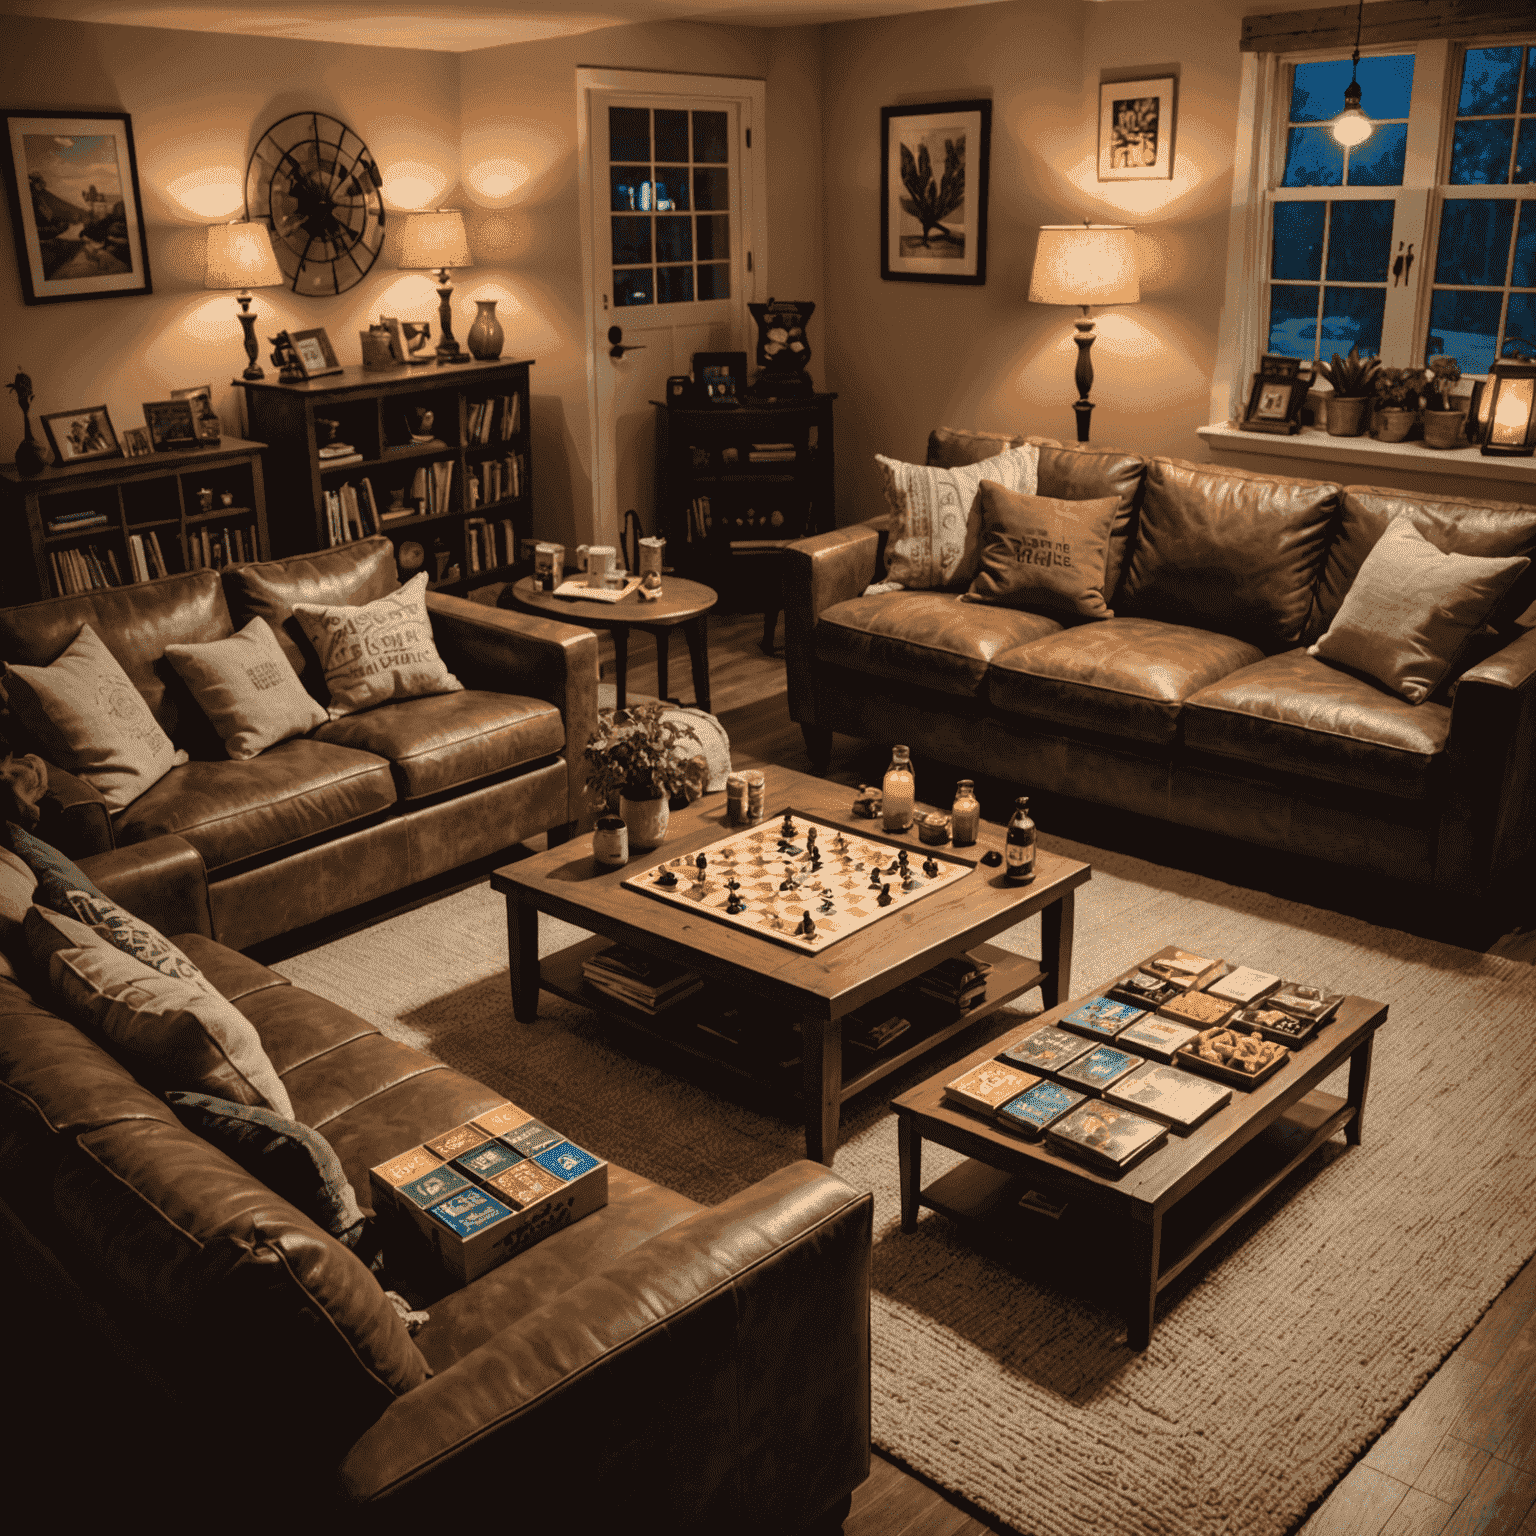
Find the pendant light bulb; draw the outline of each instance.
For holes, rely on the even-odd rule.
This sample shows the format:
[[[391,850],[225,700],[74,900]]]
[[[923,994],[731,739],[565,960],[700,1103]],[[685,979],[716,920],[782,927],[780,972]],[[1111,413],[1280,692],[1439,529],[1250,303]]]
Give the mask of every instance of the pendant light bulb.
[[[1352,79],[1345,92],[1344,109],[1331,125],[1330,131],[1336,142],[1345,148],[1360,145],[1371,135],[1374,125],[1361,108],[1361,92],[1357,77],[1364,0],[1360,0],[1357,12],[1357,35],[1352,57]]]

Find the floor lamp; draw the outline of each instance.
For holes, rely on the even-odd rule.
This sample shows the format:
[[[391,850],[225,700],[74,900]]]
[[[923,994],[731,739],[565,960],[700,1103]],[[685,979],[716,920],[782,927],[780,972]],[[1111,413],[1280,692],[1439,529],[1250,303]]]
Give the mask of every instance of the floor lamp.
[[[1084,318],[1075,323],[1078,354],[1074,377],[1080,398],[1073,404],[1077,419],[1077,442],[1087,443],[1093,402],[1088,398],[1093,379],[1090,352],[1095,336],[1093,322],[1088,318],[1090,305],[1137,303],[1140,297],[1132,228],[1122,226],[1085,224],[1041,227],[1028,293],[1029,302],[1081,306]]]

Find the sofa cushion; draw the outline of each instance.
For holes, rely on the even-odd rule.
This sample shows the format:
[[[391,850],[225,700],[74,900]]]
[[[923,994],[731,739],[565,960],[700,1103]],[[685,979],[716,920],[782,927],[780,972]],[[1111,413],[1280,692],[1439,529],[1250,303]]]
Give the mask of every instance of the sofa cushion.
[[[0,848],[0,968],[0,974],[14,974],[11,968],[11,958],[19,955],[23,945],[21,930],[27,912],[37,899],[37,877],[24,860],[7,848]]]
[[[982,523],[980,567],[966,594],[972,600],[1044,612],[1065,619],[1102,619],[1112,616],[1105,603],[1105,560],[1109,530],[1119,504],[1114,496],[1079,503],[1012,492],[990,480],[982,482]]]
[[[326,742],[296,737],[248,761],[193,761],[171,772],[116,820],[119,844],[137,843],[166,832],[180,835],[197,848],[210,872],[317,835],[327,833],[392,805],[396,796],[389,764],[377,756]]]
[[[1324,561],[1340,492],[1337,486],[1161,458],[1148,465],[1136,543],[1116,610],[1120,614],[1218,629],[1269,650],[1295,645],[1301,638],[1311,607],[1313,586]]]
[[[562,751],[565,743],[563,723],[558,709],[546,701],[516,695],[470,690],[399,701],[325,724],[314,734],[320,740],[375,754],[391,763],[399,799],[412,800],[444,791]]]
[[[1026,440],[1024,436],[1016,434],[979,432],[963,429],[940,427],[930,432],[927,445],[926,464],[936,468],[954,468],[977,463],[1023,445]]]
[[[179,978],[212,995],[218,995],[217,990],[183,951],[152,926],[107,897],[77,890],[64,892],[60,902],[39,900],[41,904],[90,928],[102,940],[165,975]]]
[[[959,593],[895,592],[851,599],[825,609],[817,623],[814,635],[817,659],[863,673],[961,696],[975,696],[981,689],[994,656],[1003,651],[1061,630],[1060,622],[1044,615],[961,602]]]
[[[36,875],[39,892],[37,901],[61,911],[67,910],[61,903],[69,891],[83,891],[98,898],[105,894],[74,862],[57,849],[12,823],[7,828],[11,847]]]
[[[1035,720],[1168,746],[1177,739],[1182,703],[1202,688],[1261,658],[1258,648],[1228,635],[1144,619],[1117,617],[1021,645],[996,655],[988,680],[988,695],[996,709]]]
[[[1065,445],[1046,440],[1030,439],[1039,443],[1037,493],[1069,501],[1086,501],[1108,496],[1117,497],[1117,508],[1109,533],[1104,590],[1106,602],[1114,608],[1134,534],[1148,460],[1141,456],[1112,448],[1093,448],[1086,445]]]
[[[1409,800],[1423,799],[1429,792],[1433,772],[1445,749],[1450,727],[1450,707],[1434,702],[1415,706],[1368,681],[1332,667],[1300,650],[1292,650],[1245,667],[1189,699],[1184,710],[1184,742],[1189,749]]]

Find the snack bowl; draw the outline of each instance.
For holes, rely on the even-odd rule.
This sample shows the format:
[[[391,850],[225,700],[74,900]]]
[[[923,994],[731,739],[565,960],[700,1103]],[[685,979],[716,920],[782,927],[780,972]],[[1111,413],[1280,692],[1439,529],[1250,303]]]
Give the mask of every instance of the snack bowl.
[[[1256,1072],[1202,1057],[1197,1053],[1198,1040],[1173,1053],[1173,1064],[1232,1086],[1246,1090],[1254,1088],[1276,1074],[1291,1058],[1290,1050],[1282,1046],[1267,1064]],[[1233,1030],[1229,1025],[1205,1033],[1200,1037],[1227,1035],[1243,1038],[1259,1038],[1244,1031]]]

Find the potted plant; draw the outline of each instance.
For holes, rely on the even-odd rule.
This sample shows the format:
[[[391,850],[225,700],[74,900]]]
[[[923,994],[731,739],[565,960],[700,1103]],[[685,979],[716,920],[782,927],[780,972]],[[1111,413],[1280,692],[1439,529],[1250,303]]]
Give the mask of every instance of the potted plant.
[[[659,702],[603,713],[585,751],[589,792],[606,806],[616,801],[633,849],[656,848],[664,839],[669,818],[669,802],[672,796],[686,795],[699,776],[697,764],[681,745],[687,741],[702,747],[699,737],[686,719]]]
[[[1332,384],[1333,392],[1327,401],[1326,429],[1330,435],[1353,436],[1363,433],[1375,376],[1381,367],[1377,357],[1360,358],[1357,344],[1352,346],[1346,358],[1334,353],[1331,363],[1318,362],[1318,371]]]
[[[1398,442],[1406,439],[1417,420],[1422,374],[1416,369],[1381,367],[1373,378],[1376,409],[1374,435],[1381,441]]]
[[[1461,379],[1461,371],[1455,359],[1447,356],[1437,356],[1430,359],[1425,375],[1424,441],[1426,446],[1436,448],[1455,448],[1463,445],[1463,428],[1468,408],[1451,393]]]

